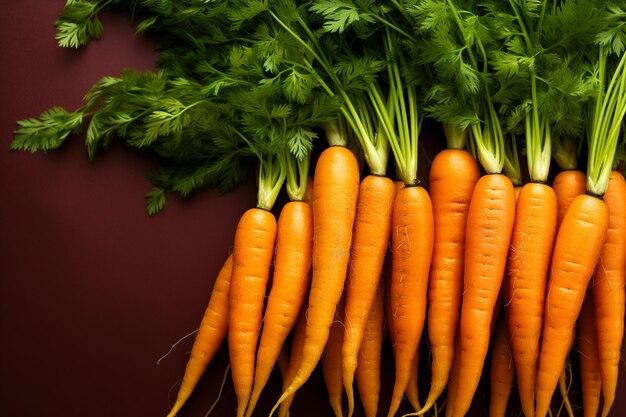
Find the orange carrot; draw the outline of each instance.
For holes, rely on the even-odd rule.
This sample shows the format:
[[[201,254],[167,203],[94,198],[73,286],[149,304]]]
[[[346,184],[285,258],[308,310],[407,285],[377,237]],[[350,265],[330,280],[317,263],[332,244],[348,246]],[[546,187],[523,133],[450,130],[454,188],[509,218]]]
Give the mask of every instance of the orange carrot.
[[[418,342],[418,347],[416,351],[411,364],[410,375],[409,381],[405,390],[405,394],[407,399],[415,411],[421,410],[421,406],[419,400],[419,391],[418,387],[419,373],[419,367],[420,347]]]
[[[278,221],[274,268],[272,280],[272,286],[268,298],[263,324],[263,328],[256,357],[256,367],[254,375],[254,384],[245,416],[251,416],[262,391],[268,381],[283,345],[296,320],[304,300],[306,291],[308,287],[312,247],[312,209],[307,203],[299,201],[291,201],[282,208]]]
[[[592,290],[595,312],[595,327],[597,335],[604,403],[602,413],[603,417],[607,416],[614,401],[617,384],[622,341],[624,332],[625,298],[624,287],[626,283],[626,182],[619,172],[613,171],[610,176],[608,187],[604,196],[609,212],[609,224],[606,239],[597,265],[594,273]]]
[[[460,320],[461,342],[461,366],[456,398],[453,407],[455,416],[463,416],[469,408],[481,377],[483,366],[488,349],[490,335],[488,330],[491,325],[494,308],[499,296],[511,238],[515,214],[515,199],[513,186],[509,178],[500,174],[489,174],[480,178],[474,190],[469,209],[466,230],[464,285]]]
[[[290,353],[288,366],[283,379],[283,392],[289,386],[295,377],[300,366],[304,347],[306,323],[306,312],[309,306],[305,303],[301,309],[298,318],[294,327]],[[295,396],[292,395],[282,402],[279,409],[278,417],[287,417],[289,414],[289,408]]]
[[[493,344],[491,356],[490,379],[490,392],[489,417],[505,417],[506,413],[507,405],[514,381],[515,373],[515,368],[513,362],[512,354],[509,348],[509,337],[506,317],[505,318],[503,313],[498,321],[493,339]]]
[[[391,220],[396,188],[392,180],[387,177],[375,175],[368,175],[362,180],[359,192],[348,276],[346,284],[345,315],[342,353],[343,359],[343,382],[348,402],[348,417],[354,412],[354,401],[353,386],[359,348],[362,342],[364,329],[373,303],[375,298],[389,241],[391,230]]]
[[[229,295],[233,258],[232,253],[227,258],[220,270],[214,284],[208,305],[205,311],[198,330],[177,396],[176,402],[167,416],[171,417],[175,416],[189,398],[195,387],[226,336],[228,327],[228,315]]]
[[[342,353],[342,349],[344,333],[344,326],[343,322],[345,298],[342,298],[337,308],[334,320],[330,328],[329,336],[321,358],[321,364],[323,379],[327,390],[329,402],[334,413],[335,417],[343,417],[342,404],[343,387],[342,370],[342,364],[343,358]]]
[[[469,152],[463,150],[447,149],[437,154],[430,167],[429,190],[432,201],[435,227],[433,253],[429,281],[428,304],[428,333],[432,354],[432,380],[430,390],[424,406],[420,412],[425,412],[433,405],[446,386],[453,359],[455,332],[460,312],[463,277],[463,270],[465,235],[465,227],[471,195],[479,178],[479,171],[477,162]]]
[[[272,410],[271,415],[277,409],[281,402],[290,396],[308,380],[318,363],[329,335],[329,330],[333,320],[336,308],[344,288],[349,258],[359,185],[360,181],[358,167],[354,154],[345,147],[331,146],[323,151],[317,162],[314,178],[313,201],[314,241],[312,263],[312,275],[304,349],[300,368],[291,384],[285,389]]]
[[[554,190],[548,185],[536,183],[527,183],[523,188],[516,206],[516,213],[509,255],[508,274],[509,282],[508,313],[508,323],[511,340],[511,347],[517,375],[520,400],[525,417],[534,416],[534,405],[537,363],[540,346],[540,339],[543,322],[543,313],[550,260],[554,243],[557,218],[557,200]]]
[[[229,335],[228,340],[232,377],[238,401],[237,416],[243,416],[251,392],[255,366],[255,356],[262,316],[267,283],[270,272],[270,267],[273,257],[277,225],[274,215],[269,211],[258,208],[253,208],[246,211],[239,221],[235,235],[233,254],[233,267],[229,305]]]
[[[544,417],[548,412],[552,396],[558,383],[559,377],[564,368],[566,357],[570,347],[574,327],[584,299],[588,284],[600,255],[608,225],[608,209],[604,201],[599,198],[584,194],[575,198],[566,212],[558,232],[553,252],[544,312],[544,323],[537,378],[536,403],[535,416]]]
[[[391,316],[389,325],[395,360],[395,381],[388,416],[393,416],[397,411],[410,379],[411,365],[419,344],[425,321],[428,275],[432,255],[434,227],[432,205],[428,194],[423,187],[407,185],[399,191],[394,204],[392,226],[392,270],[390,294],[390,304]]]
[[[366,417],[377,417],[381,380],[381,352],[384,330],[383,331],[384,313],[383,290],[384,286],[380,283],[379,287],[366,324],[364,330],[364,336],[359,350],[357,367],[355,373],[357,387]]]
[[[558,173],[555,177],[553,183],[553,188],[557,198],[557,230],[560,225],[564,215],[572,201],[577,196],[585,193],[585,175],[582,171],[576,170],[566,170]]]
[[[596,336],[596,330],[594,327],[594,311],[592,293],[588,292],[583,303],[583,306],[577,324],[577,341],[580,360],[580,371],[582,386],[583,408],[585,417],[595,417],[599,408],[601,389],[601,382],[598,346]]]
[[[457,395],[459,382],[461,363],[461,336],[459,327],[460,322],[455,333],[454,352],[450,373],[447,386],[447,397],[445,409],[445,417],[453,417],[453,410],[454,402]]]

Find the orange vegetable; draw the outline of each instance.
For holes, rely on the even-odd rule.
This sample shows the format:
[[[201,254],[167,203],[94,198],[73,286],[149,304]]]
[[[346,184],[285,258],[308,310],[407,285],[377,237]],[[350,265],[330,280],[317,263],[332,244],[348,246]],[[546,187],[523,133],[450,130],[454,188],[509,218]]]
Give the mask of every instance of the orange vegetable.
[[[515,367],[513,363],[512,353],[509,347],[509,337],[507,321],[503,313],[496,325],[495,333],[493,337],[491,358],[490,375],[490,394],[489,417],[505,417],[509,398],[513,386],[515,375]]]
[[[577,324],[577,341],[580,360],[580,371],[582,386],[583,408],[585,417],[596,416],[600,403],[600,396],[602,388],[601,383],[599,355],[596,334],[596,330],[594,327],[594,311],[593,300],[590,292],[588,292],[583,303],[582,309]]]
[[[335,416],[336,417],[343,417],[342,404],[343,386],[342,369],[342,360],[343,362],[342,350],[344,331],[343,319],[344,313],[344,299],[343,297],[337,308],[334,321],[331,326],[329,335],[321,360],[322,375],[328,395],[328,399]]]

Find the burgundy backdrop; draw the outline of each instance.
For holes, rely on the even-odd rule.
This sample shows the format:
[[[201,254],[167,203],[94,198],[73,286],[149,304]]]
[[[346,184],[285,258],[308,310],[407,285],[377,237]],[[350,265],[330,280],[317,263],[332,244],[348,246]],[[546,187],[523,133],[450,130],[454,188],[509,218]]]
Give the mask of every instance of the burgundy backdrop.
[[[0,16],[0,191],[3,202],[0,206],[0,397],[3,417],[49,416],[54,417],[164,416],[172,403],[193,339],[188,336],[157,364],[177,340],[196,329],[209,297],[213,280],[229,248],[239,215],[256,201],[253,182],[223,196],[209,189],[185,200],[171,198],[163,213],[150,219],[146,214],[142,195],[151,188],[144,173],[155,165],[151,157],[118,145],[89,163],[81,138],[70,138],[61,150],[45,155],[8,151],[16,120],[31,117],[57,104],[73,111],[89,87],[104,75],[118,75],[123,68],[152,69],[157,55],[152,41],[135,35],[134,28],[126,15],[104,13],[105,38],[77,51],[58,48],[53,23],[65,0],[22,0],[4,8]],[[225,345],[180,416],[203,416],[215,398],[228,360]],[[331,415],[319,371],[298,396],[292,408],[294,417]],[[235,396],[229,381],[213,416],[234,416]],[[275,376],[263,397],[257,415],[266,415],[279,391],[279,379]],[[612,415],[620,415],[626,408],[626,382],[622,370],[617,403]],[[471,415],[485,415],[486,387],[482,384]],[[390,386],[393,374],[389,346],[385,345],[384,383]],[[421,159],[422,174],[426,172],[428,159],[437,151],[433,148]],[[573,387],[575,409],[580,413],[579,387]],[[515,393],[510,404],[511,415],[519,415]]]

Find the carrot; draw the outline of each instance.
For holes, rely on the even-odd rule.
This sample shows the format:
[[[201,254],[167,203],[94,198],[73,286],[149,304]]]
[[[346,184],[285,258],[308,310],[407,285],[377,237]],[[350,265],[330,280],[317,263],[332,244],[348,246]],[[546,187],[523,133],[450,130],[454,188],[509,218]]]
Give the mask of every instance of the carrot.
[[[454,416],[463,416],[469,408],[480,379],[484,362],[488,349],[490,335],[488,330],[492,322],[493,311],[499,297],[515,216],[515,198],[512,182],[503,174],[489,174],[480,178],[475,187],[469,208],[466,231],[464,286],[460,320],[461,342],[461,365],[458,390],[454,403]]]
[[[308,306],[305,299],[305,304],[301,309],[298,318],[294,327],[290,353],[288,366],[283,379],[283,392],[289,386],[295,377],[302,361],[302,355],[304,347],[306,323],[306,313]],[[282,402],[278,413],[279,417],[287,417],[289,414],[289,408],[295,396],[292,395]]]
[[[378,409],[381,381],[381,353],[384,331],[383,329],[384,317],[383,287],[382,282],[379,287],[366,324],[364,330],[364,336],[359,350],[357,367],[355,373],[357,387],[366,417],[376,417]]]
[[[507,405],[514,381],[515,373],[515,368],[513,362],[512,354],[509,348],[509,336],[506,316],[502,314],[496,326],[491,356],[490,379],[490,392],[489,417],[502,417],[506,416]]]
[[[306,382],[314,370],[321,357],[329,335],[329,330],[333,320],[336,308],[344,288],[350,251],[359,185],[360,181],[357,163],[353,154],[346,147],[332,146],[323,151],[317,162],[314,177],[313,204],[314,240],[312,263],[312,275],[304,349],[300,368],[292,382],[283,392],[270,413],[273,414],[280,404]]]
[[[604,196],[609,212],[609,222],[606,240],[603,246],[599,261],[595,269],[593,280],[592,292],[594,300],[595,318],[595,326],[598,343],[598,351],[602,381],[602,389],[604,401],[602,413],[603,417],[607,416],[614,401],[618,377],[618,372],[624,328],[624,314],[625,296],[624,287],[626,283],[626,182],[620,172],[613,171],[610,175],[608,187]]]
[[[509,331],[511,338],[511,347],[517,375],[520,400],[525,417],[534,416],[534,404],[537,362],[540,346],[540,339],[543,322],[543,313],[550,260],[554,243],[557,218],[557,200],[554,190],[548,185],[536,183],[529,183],[524,185],[517,203],[515,219],[509,255],[508,273],[509,281],[508,316]]]
[[[368,175],[361,182],[359,192],[348,276],[346,284],[346,298],[343,343],[342,351],[343,381],[348,401],[348,417],[352,415],[354,408],[353,386],[359,348],[363,338],[365,326],[372,306],[374,302],[389,241],[391,230],[391,220],[396,188],[391,178],[375,175]]]
[[[585,175],[582,171],[574,170],[566,170],[558,173],[553,180],[553,188],[557,198],[557,230],[559,227],[564,215],[572,200],[577,196],[585,193]]]
[[[296,321],[299,312],[303,303],[309,282],[312,246],[312,209],[307,203],[300,201],[291,201],[283,206],[278,221],[275,254],[274,271],[272,279],[272,286],[268,297],[263,328],[256,357],[256,367],[254,375],[254,384],[245,416],[250,416],[270,376],[278,358],[281,348]]]
[[[335,417],[343,417],[342,404],[343,387],[342,370],[342,364],[343,358],[342,353],[342,349],[344,333],[344,326],[343,322],[345,298],[342,297],[335,314],[335,318],[330,328],[329,336],[321,358],[321,364],[323,379],[327,390],[329,402],[334,413]]]
[[[399,191],[394,204],[392,226],[392,270],[390,294],[390,304],[391,316],[389,325],[395,360],[395,381],[388,416],[393,416],[398,409],[410,379],[411,366],[418,347],[425,321],[428,274],[432,254],[434,229],[432,205],[428,194],[423,187],[407,185]]]
[[[243,416],[251,392],[255,366],[255,355],[262,317],[267,282],[269,278],[271,264],[273,256],[277,225],[274,215],[267,210],[258,208],[251,208],[244,213],[239,222],[237,227],[233,252],[233,267],[229,306],[229,335],[228,340],[232,377],[238,401],[237,416]]]
[[[458,390],[461,365],[461,336],[459,327],[460,322],[455,333],[454,354],[447,386],[447,397],[445,409],[445,417],[453,417],[453,410],[454,403]]]
[[[405,390],[405,394],[407,399],[415,411],[421,410],[421,406],[419,400],[419,392],[418,388],[419,372],[419,366],[420,348],[418,342],[418,347],[416,351],[411,364],[410,375],[409,381]]]
[[[602,199],[584,194],[575,198],[566,212],[558,232],[552,258],[546,300],[544,310],[544,323],[537,378],[536,401],[536,417],[544,417],[548,412],[552,396],[555,390],[569,350],[574,327],[581,308],[588,284],[600,254],[608,226],[608,208]]]
[[[430,390],[424,406],[419,412],[426,412],[435,402],[446,386],[454,354],[454,338],[460,312],[463,275],[465,228],[470,199],[479,175],[478,163],[469,152],[457,149],[447,149],[437,154],[430,167],[429,190],[433,206],[434,226],[434,237],[433,254],[429,279],[428,302],[428,335],[432,353],[432,380]]]
[[[226,336],[228,327],[228,305],[233,259],[232,254],[227,257],[215,280],[213,289],[198,330],[177,396],[175,403],[167,417],[174,417],[189,398],[195,387]]]
[[[569,398],[569,394],[571,387],[572,383],[572,379],[571,364],[567,362],[566,363],[565,367],[559,378],[558,385],[561,397],[561,404],[557,413],[557,416],[560,416],[561,411],[564,407],[569,417],[574,417],[574,414],[571,402]]]
[[[281,378],[283,381],[286,379],[289,362],[289,345],[286,343],[284,343],[280,351],[277,361],[277,366],[278,366]]]
[[[601,381],[598,345],[594,325],[594,310],[592,294],[588,292],[583,303],[582,309],[577,324],[577,341],[580,360],[580,372],[582,384],[583,408],[585,417],[596,416],[600,405]]]

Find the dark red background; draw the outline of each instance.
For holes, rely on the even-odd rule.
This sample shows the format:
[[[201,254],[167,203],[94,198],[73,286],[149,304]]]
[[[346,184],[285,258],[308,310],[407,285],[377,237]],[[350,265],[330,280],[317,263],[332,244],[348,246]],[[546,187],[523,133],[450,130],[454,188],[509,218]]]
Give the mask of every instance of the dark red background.
[[[151,157],[118,145],[89,163],[81,138],[70,138],[61,150],[46,155],[8,151],[16,120],[34,116],[56,104],[74,110],[89,87],[103,75],[117,75],[125,66],[140,70],[154,69],[155,54],[153,41],[134,35],[134,27],[126,15],[104,13],[105,38],[80,50],[62,50],[55,43],[53,21],[66,2],[62,0],[22,0],[4,8],[0,16],[0,226],[0,393],[1,415],[11,417],[49,416],[54,417],[164,416],[173,402],[177,381],[181,377],[193,338],[186,338],[158,365],[157,361],[180,338],[196,329],[212,288],[212,281],[230,247],[238,216],[256,200],[253,182],[225,196],[207,189],[186,200],[171,198],[163,213],[150,219],[145,213],[142,195],[151,188],[144,174],[155,164]],[[203,416],[215,397],[227,363],[227,349],[222,348],[191,400],[179,415],[192,417]],[[291,412],[295,417],[331,415],[318,371],[298,396]],[[230,381],[213,415],[234,416],[235,402]],[[276,376],[259,406],[257,415],[265,415],[278,395],[279,381]],[[619,415],[625,411],[626,384],[622,370],[617,403],[612,415]],[[471,414],[485,415],[485,387],[480,389]],[[389,348],[385,346],[385,384],[390,386],[393,373]],[[421,160],[423,173],[436,149],[432,148]],[[511,415],[518,415],[515,393],[511,401]],[[581,402],[574,396],[575,407]]]

